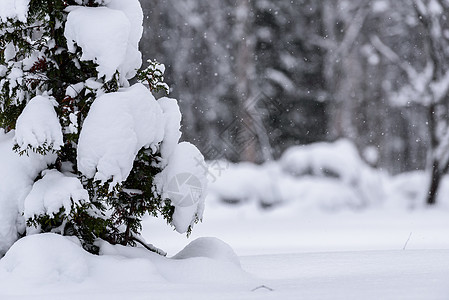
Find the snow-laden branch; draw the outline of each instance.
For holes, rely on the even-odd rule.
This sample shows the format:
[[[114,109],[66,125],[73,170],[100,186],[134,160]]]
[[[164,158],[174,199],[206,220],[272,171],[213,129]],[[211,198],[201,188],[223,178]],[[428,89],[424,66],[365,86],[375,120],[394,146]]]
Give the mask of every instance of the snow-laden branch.
[[[409,64],[405,62],[401,59],[397,53],[384,43],[381,40],[378,36],[374,35],[370,37],[371,43],[375,49],[379,51],[383,56],[391,62],[398,66],[400,69],[404,71],[407,77],[410,82],[414,82],[418,76],[418,72]]]
[[[384,43],[381,40],[378,36],[371,36],[370,39],[371,43],[375,48],[378,51],[388,60],[400,68],[407,75],[408,84],[402,88],[399,94],[409,99],[405,102],[415,99],[414,102],[419,102],[425,105],[429,103],[440,103],[445,98],[449,91],[449,71],[445,72],[441,78],[435,79],[434,73],[435,73],[434,61],[428,61],[424,69],[419,72],[408,63],[400,58],[398,54]]]

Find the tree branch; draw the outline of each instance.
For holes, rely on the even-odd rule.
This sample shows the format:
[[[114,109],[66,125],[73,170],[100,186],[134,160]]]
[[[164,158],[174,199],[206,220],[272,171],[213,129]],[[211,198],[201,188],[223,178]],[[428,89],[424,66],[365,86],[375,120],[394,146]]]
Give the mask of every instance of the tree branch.
[[[139,239],[133,236],[132,235],[131,240],[132,240],[139,243],[140,244],[145,248],[150,251],[160,255],[162,256],[166,256],[167,254],[166,252],[158,248],[151,244],[147,244]]]
[[[350,24],[347,29],[345,34],[337,49],[336,53],[338,54],[342,53],[346,53],[351,47],[358,36],[369,13],[369,8],[370,2],[365,0],[360,3],[356,14],[349,24]]]
[[[414,82],[418,76],[418,72],[412,67],[401,59],[398,54],[385,44],[381,40],[379,37],[374,35],[375,36],[370,36],[370,40],[373,47],[377,50],[386,58],[391,62],[398,66],[402,70],[406,73],[407,76],[410,83]]]

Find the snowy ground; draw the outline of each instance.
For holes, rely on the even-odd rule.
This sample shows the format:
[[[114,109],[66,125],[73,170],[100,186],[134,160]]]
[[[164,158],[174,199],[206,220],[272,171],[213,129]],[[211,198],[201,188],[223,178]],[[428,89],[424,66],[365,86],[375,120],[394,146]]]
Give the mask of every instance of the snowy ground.
[[[449,274],[449,250],[416,250],[411,251],[369,251],[314,253],[255,256],[242,257],[243,267],[262,278],[267,278],[266,285],[273,289],[273,291],[258,291],[258,299],[264,298],[269,299],[448,299],[449,289],[447,278]]]
[[[209,204],[206,211],[204,222],[197,225],[189,239],[174,232],[163,223],[150,218],[145,224],[144,236],[171,254],[175,253],[191,240],[201,236],[213,236],[229,243],[238,255],[258,255],[288,253],[323,252],[354,251],[391,251],[402,250],[406,244],[406,250],[439,249],[449,249],[449,210],[441,209],[424,209],[412,211],[398,210],[370,210],[359,212],[352,212],[348,211],[333,213],[315,211],[305,212],[297,211],[291,206],[282,207],[271,211],[264,211],[251,205],[243,205],[239,208]]]
[[[250,205],[244,205],[237,209],[224,207],[217,204],[209,206],[204,223],[198,225],[191,238],[213,235],[229,243],[240,257],[243,269],[258,278],[261,284],[274,290],[262,288],[250,293],[243,293],[228,298],[237,299],[414,299],[449,299],[449,224],[448,211],[444,209],[425,209],[412,211],[400,210],[371,210],[363,212],[348,212],[332,213],[295,211],[291,206],[270,211],[259,211]],[[146,228],[156,227],[153,238],[161,246],[170,251],[176,252],[183,243],[184,237],[172,236],[155,222]]]
[[[204,222],[198,225],[189,239],[171,230],[159,220],[149,219],[145,222],[145,237],[169,252],[168,256],[173,256],[187,244],[199,236],[215,236],[229,243],[239,256],[241,268],[232,263],[232,255],[228,253],[219,254],[213,259],[201,257],[174,260],[162,258],[141,249],[126,249],[108,246],[101,257],[92,256],[76,249],[70,241],[59,241],[59,237],[45,244],[39,242],[40,238],[15,247],[20,259],[9,258],[0,264],[0,299],[149,299],[401,299],[449,299],[449,224],[448,211],[444,209],[407,211],[372,210],[360,213],[344,212],[331,214],[327,212],[296,212],[291,206],[270,211],[262,211],[249,204],[237,208],[210,203]],[[6,276],[5,269],[16,270]],[[38,261],[30,267],[30,261]]]

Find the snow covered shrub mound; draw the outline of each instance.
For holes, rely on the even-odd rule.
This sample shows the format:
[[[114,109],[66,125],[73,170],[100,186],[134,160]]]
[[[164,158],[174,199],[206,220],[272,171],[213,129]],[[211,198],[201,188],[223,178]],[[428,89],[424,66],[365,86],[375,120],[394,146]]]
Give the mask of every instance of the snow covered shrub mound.
[[[78,0],[74,1],[4,0],[0,4],[0,125],[0,175],[5,178],[0,186],[0,256],[4,253],[18,237],[27,234],[47,232],[76,236],[87,251],[98,253],[97,240],[102,239],[112,244],[130,245],[145,244],[140,237],[141,221],[145,215],[160,216],[182,233],[189,232],[202,217],[207,184],[203,157],[196,147],[188,143],[179,143],[181,115],[177,101],[169,98],[156,99],[151,92],[168,91],[168,86],[163,82],[165,67],[156,61],[150,61],[147,68],[140,70],[142,62],[138,46],[143,30],[143,12],[138,0]],[[139,83],[129,86],[130,79],[148,84]],[[3,131],[10,132],[4,138]],[[13,136],[16,144],[11,144]]]
[[[223,162],[209,162],[209,171],[220,170],[212,174],[215,180],[210,185],[211,199],[217,199],[222,202],[230,203],[255,202],[264,207],[269,207],[279,203],[296,202],[303,207],[316,208],[328,210],[337,210],[343,208],[359,209],[371,205],[378,205],[385,197],[381,182],[385,176],[379,171],[373,169],[363,162],[353,144],[346,140],[342,140],[334,143],[319,143],[289,148],[282,156],[279,161],[269,162],[259,166],[250,163],[230,164]]]
[[[141,264],[145,262],[151,262],[157,268],[157,273],[170,282],[183,284],[188,283],[202,284],[217,283],[221,286],[226,283],[232,284],[239,283],[248,283],[252,285],[257,283],[257,280],[243,270],[240,265],[238,258],[234,256],[234,251],[226,244],[218,239],[210,238],[201,238],[194,241],[178,254],[174,257],[170,258],[162,257],[149,252],[142,248],[131,248],[118,245],[111,245],[103,241],[100,246],[100,258],[116,257],[119,258],[127,258],[128,263],[124,267],[125,271],[129,269],[133,260],[137,260]],[[142,272],[140,266],[136,266],[132,277]],[[117,263],[111,262],[111,268]],[[149,276],[145,278],[147,280],[152,277]]]
[[[198,284],[198,288],[203,289],[205,284],[210,283],[222,285],[223,283],[238,284],[247,283],[256,284],[257,280],[242,270],[240,266],[231,260],[233,251],[223,242],[206,239],[201,242],[202,248],[219,252],[215,257],[207,257],[191,247],[189,257],[185,257],[176,259],[163,257],[139,247],[132,248],[119,245],[112,245],[104,241],[98,243],[101,249],[99,255],[93,255],[83,250],[82,246],[76,238],[63,236],[51,233],[45,233],[25,237],[14,244],[7,253],[0,261],[0,287],[2,299],[8,295],[17,295],[19,290],[26,299],[35,299],[37,294],[43,293],[50,295],[44,298],[66,298],[70,295],[91,295],[93,286],[98,292],[114,294],[118,290],[127,291],[126,295],[135,295],[130,291],[138,287],[140,292],[144,287],[150,291],[154,291],[159,289],[168,290],[173,287],[173,283],[179,283],[183,284],[192,283]]]
[[[125,260],[123,255],[117,252],[109,255],[105,254],[98,256],[86,252],[76,238],[62,236],[51,233],[28,236],[15,243],[0,262],[0,287],[3,291],[8,290],[8,285],[12,283],[13,288],[23,287],[32,294],[41,288],[46,289],[50,286],[54,292],[54,285],[67,285],[73,287],[78,291],[86,281],[98,287],[104,285],[104,289],[110,289],[111,285],[122,284],[128,284],[138,278],[148,283],[155,283],[159,284],[167,282],[159,273],[153,261],[161,256],[154,254],[145,258],[133,257]],[[62,294],[66,295],[67,289]]]
[[[218,196],[222,201],[230,204],[234,204],[244,202],[256,202],[265,207],[269,207],[275,205],[281,201],[277,184],[280,175],[279,167],[275,164],[268,163],[260,166],[250,163],[243,162],[238,164],[231,164],[221,161],[209,162],[209,169],[212,173],[215,169],[219,169],[219,172],[213,175],[215,180],[210,185],[210,193]]]
[[[173,257],[175,259],[185,259],[195,257],[207,257],[216,260],[233,263],[237,266],[240,266],[240,262],[238,257],[235,253],[233,249],[227,244],[219,239],[212,237],[201,237],[203,238],[198,238],[191,242],[182,250]]]
[[[302,210],[312,210],[335,211],[346,209],[362,209],[366,204],[363,198],[358,194],[357,190],[350,186],[333,179],[325,178],[319,178],[319,179],[311,177],[299,178],[285,177],[279,184],[280,195],[285,202]]]
[[[307,175],[336,178],[349,184],[357,184],[360,172],[360,169],[364,167],[364,163],[361,159],[355,146],[349,140],[339,140],[333,143],[326,143],[324,142],[292,147],[286,150],[281,157],[280,162],[283,171],[294,176],[302,176]]]
[[[0,281],[15,279],[22,281],[29,281],[42,284],[48,284],[63,281],[80,282],[88,275],[89,267],[87,260],[88,255],[82,248],[80,244],[77,240],[70,239],[53,234],[48,233],[40,235],[30,236],[23,239],[14,244],[4,257],[0,261]]]
[[[378,203],[384,197],[384,192],[379,187],[382,174],[372,169],[362,160],[354,144],[347,140],[339,140],[332,143],[321,142],[308,145],[291,147],[285,151],[280,160],[280,166],[285,173],[298,178],[310,176],[320,178],[327,178],[335,181],[353,190],[356,195],[356,201],[352,201],[348,198],[347,202],[350,206],[357,207],[361,207],[365,205]]]

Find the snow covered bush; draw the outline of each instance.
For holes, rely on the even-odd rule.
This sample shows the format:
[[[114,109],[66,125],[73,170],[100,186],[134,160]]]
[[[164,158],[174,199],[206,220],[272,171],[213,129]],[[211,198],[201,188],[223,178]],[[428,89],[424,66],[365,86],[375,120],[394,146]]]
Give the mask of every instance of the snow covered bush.
[[[359,179],[360,171],[364,166],[364,163],[360,157],[356,148],[349,140],[339,140],[333,143],[324,142],[307,145],[296,146],[288,148],[283,154],[280,160],[282,170],[287,173],[297,177],[308,175],[323,177],[337,178],[351,185],[356,185]]]
[[[289,202],[297,202],[301,207],[317,208],[330,211],[334,211],[342,209],[359,209],[380,204],[385,197],[385,191],[382,182],[385,176],[382,171],[373,169],[362,160],[355,146],[349,140],[340,140],[332,143],[322,142],[308,145],[294,146],[286,150],[278,161],[273,161],[258,165],[247,163],[232,164],[221,161],[210,161],[210,174],[213,179],[209,189],[210,193],[209,199],[231,204],[237,204],[247,202],[252,202],[266,208]]]
[[[4,254],[11,245],[21,236],[43,232],[52,232],[78,237],[86,250],[94,253],[98,251],[97,240],[102,239],[114,244],[133,245],[137,242],[151,248],[140,238],[141,220],[144,215],[162,216],[181,233],[189,232],[194,224],[202,218],[207,183],[202,167],[203,157],[196,147],[188,143],[179,143],[181,114],[176,100],[167,98],[155,99],[151,92],[168,91],[168,86],[163,82],[164,66],[152,60],[146,69],[139,71],[142,62],[138,44],[142,34],[143,14],[139,0],[4,0],[0,4],[0,255]],[[138,82],[130,86],[130,80],[135,78]]]
[[[372,169],[360,156],[358,150],[350,140],[342,139],[331,143],[323,142],[300,146],[295,146],[290,148],[285,151],[280,159],[280,165],[283,172],[299,179],[310,177],[321,178],[323,183],[330,186],[336,183],[345,188],[349,188],[355,197],[345,197],[352,200],[346,201],[346,204],[353,207],[364,207],[368,205],[379,203],[384,197],[381,182],[383,175],[381,171]],[[328,203],[329,207],[334,206]]]
[[[236,204],[248,202],[252,202],[256,203],[262,207],[267,208],[274,206],[283,201],[279,188],[279,182],[283,179],[277,162],[268,162],[262,165],[258,165],[247,162],[243,162],[235,164],[229,163],[222,161],[211,161],[209,171],[213,172],[218,168],[213,166],[221,164],[224,169],[212,174],[215,180],[212,180],[209,188],[209,194],[211,198],[217,197],[219,201],[229,204]]]

